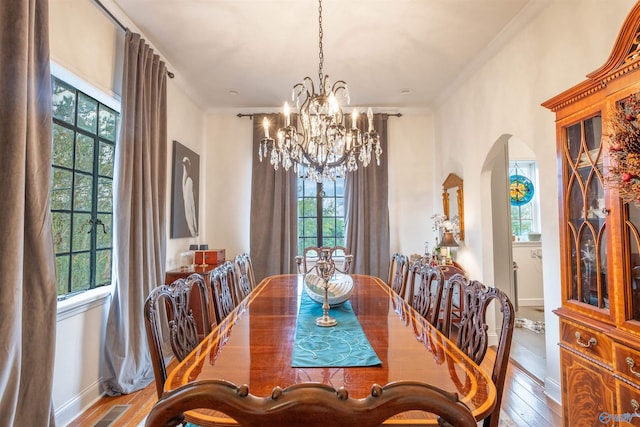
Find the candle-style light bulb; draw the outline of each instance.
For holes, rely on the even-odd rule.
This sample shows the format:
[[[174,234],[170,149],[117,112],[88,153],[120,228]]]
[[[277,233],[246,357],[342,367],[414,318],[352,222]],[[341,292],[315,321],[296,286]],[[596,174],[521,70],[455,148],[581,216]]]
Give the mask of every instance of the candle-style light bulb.
[[[288,127],[290,122],[290,108],[288,103],[286,101],[284,104],[285,126],[286,127]]]
[[[267,118],[265,116],[263,120],[263,125],[265,136],[265,138],[269,138],[269,122]]]
[[[371,107],[369,107],[367,111],[368,125],[368,131],[371,132],[374,130],[373,123],[373,113]]]
[[[352,128],[356,128],[357,126],[358,111],[355,107],[352,112]]]
[[[331,92],[329,96],[329,114],[332,115],[336,114],[338,110],[338,103],[335,96],[333,92]]]

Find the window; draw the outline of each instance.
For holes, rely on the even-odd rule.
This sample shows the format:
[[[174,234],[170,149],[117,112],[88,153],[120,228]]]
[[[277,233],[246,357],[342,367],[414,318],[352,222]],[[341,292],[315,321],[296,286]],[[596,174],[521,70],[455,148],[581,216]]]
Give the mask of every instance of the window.
[[[53,106],[53,149],[52,182],[50,198],[57,274],[57,287],[59,300],[81,291],[111,284],[112,237],[113,210],[112,197],[115,145],[119,116],[118,112],[56,77],[52,76]]]
[[[539,225],[540,221],[537,170],[537,163],[534,161],[509,161],[511,193],[511,224],[512,234],[516,237],[518,241],[527,241],[529,232],[539,232]],[[519,185],[521,191],[531,192],[532,197],[524,203],[520,203],[514,195],[513,190],[514,183],[513,176],[524,177],[530,181],[530,185]],[[525,194],[525,200],[529,199],[529,194]],[[521,196],[524,194],[520,193],[517,195]]]
[[[298,194],[298,252],[301,256],[304,248],[310,246],[344,246],[344,178],[338,178],[334,181],[329,179],[319,183],[309,180],[298,178],[297,182]]]

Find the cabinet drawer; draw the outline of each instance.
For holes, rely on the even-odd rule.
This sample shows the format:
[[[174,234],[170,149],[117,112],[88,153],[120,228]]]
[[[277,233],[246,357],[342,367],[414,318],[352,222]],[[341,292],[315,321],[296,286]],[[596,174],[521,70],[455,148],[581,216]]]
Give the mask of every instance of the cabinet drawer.
[[[563,427],[570,427],[595,426],[610,427],[614,424],[600,424],[599,419],[602,414],[615,414],[615,381],[611,372],[588,360],[561,347],[560,356],[563,369],[561,373],[562,385],[562,393]]]
[[[615,361],[615,365],[614,369],[616,373],[623,376],[640,387],[640,351],[635,350],[620,344],[614,342]]]
[[[596,331],[585,326],[562,319],[560,323],[560,332],[561,344],[569,347],[582,354],[598,360],[608,367],[612,367],[612,343],[610,339],[602,333]]]
[[[620,380],[616,380],[616,395],[617,393],[616,419],[609,420],[612,424],[621,426],[635,426],[640,427],[640,390]]]

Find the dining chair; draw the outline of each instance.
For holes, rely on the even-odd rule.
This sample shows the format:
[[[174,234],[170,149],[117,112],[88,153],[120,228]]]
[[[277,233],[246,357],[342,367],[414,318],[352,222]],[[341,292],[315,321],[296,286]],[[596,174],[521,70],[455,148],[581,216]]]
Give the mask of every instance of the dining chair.
[[[403,254],[397,253],[393,253],[390,262],[388,280],[387,282],[394,292],[404,298],[406,290],[409,270],[409,258]]]
[[[209,277],[209,281],[215,314],[218,324],[234,310],[239,301],[236,292],[236,274],[234,265],[231,261],[227,261],[222,264],[211,271]]]
[[[353,258],[353,257],[344,246],[335,246],[331,247],[327,246],[311,246],[304,248],[302,256],[296,256],[295,259],[299,273],[304,274],[310,271],[317,261],[323,257],[330,261],[333,261],[337,272],[344,274],[347,274],[350,270]]]
[[[498,341],[491,377],[497,391],[496,404],[491,414],[483,420],[483,427],[497,427],[499,423],[499,416],[514,327],[515,315],[513,305],[507,295],[500,289],[493,287],[488,287],[476,280],[468,280],[459,273],[449,278],[443,298],[445,316],[443,333],[455,342],[458,348],[470,357],[475,363],[479,364],[483,362],[488,346],[489,326],[487,322],[487,310],[491,302],[495,301],[502,318],[500,325]],[[460,301],[459,308],[461,313],[457,323],[453,317],[455,306],[452,302],[456,289],[458,289]]]
[[[204,336],[209,334],[213,327],[210,306],[209,291],[202,276],[198,274],[194,274],[185,279],[179,279],[168,285],[162,285],[153,289],[146,299],[144,307],[144,321],[158,397],[162,396],[167,374],[165,361],[167,359],[163,349],[167,347],[167,340],[170,345],[174,356],[181,362],[201,341],[197,330],[202,329]],[[199,313],[195,317],[191,302],[194,295],[198,296],[200,302]]]
[[[245,298],[255,287],[256,283],[251,259],[249,253],[244,253],[236,256],[234,259],[234,264],[236,272],[236,278],[235,282],[236,286],[236,293],[238,302]]]
[[[438,266],[433,266],[426,262],[421,261],[417,261],[410,267],[408,282],[407,281],[409,303],[418,313],[434,326],[441,324],[441,306],[443,291],[445,284],[444,274]]]
[[[476,427],[477,423],[469,408],[458,400],[457,395],[449,393],[429,384],[409,381],[390,383],[384,386],[373,385],[369,396],[361,398],[351,398],[344,387],[338,389],[319,383],[306,383],[296,384],[283,389],[276,387],[268,397],[258,397],[249,393],[248,385],[239,386],[224,380],[204,380],[187,384],[167,394],[154,405],[146,420],[146,427],[173,426],[180,422],[185,411],[202,408],[223,412],[244,427],[270,427],[293,426],[318,427],[376,427],[389,418],[397,414],[411,410],[425,411],[438,416],[438,424],[442,426]]]

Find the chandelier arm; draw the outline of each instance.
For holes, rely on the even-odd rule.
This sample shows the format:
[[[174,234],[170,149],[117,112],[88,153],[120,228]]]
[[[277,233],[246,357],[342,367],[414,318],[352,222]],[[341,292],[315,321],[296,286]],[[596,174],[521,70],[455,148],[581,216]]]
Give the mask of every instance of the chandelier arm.
[[[343,80],[339,80],[333,83],[332,88],[331,87],[332,92],[336,93],[339,91],[344,90],[348,90],[346,82]]]

